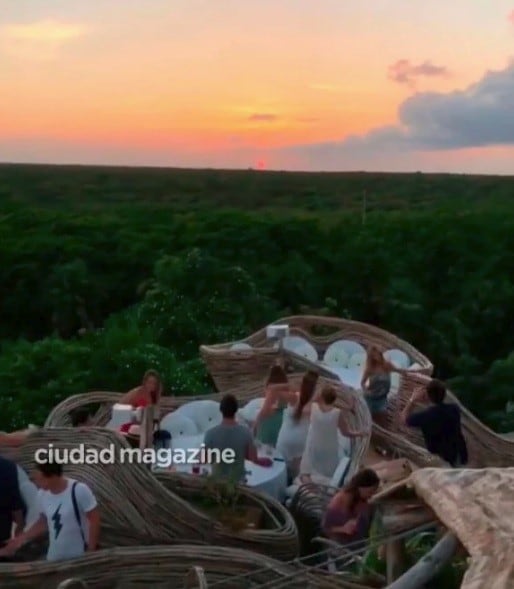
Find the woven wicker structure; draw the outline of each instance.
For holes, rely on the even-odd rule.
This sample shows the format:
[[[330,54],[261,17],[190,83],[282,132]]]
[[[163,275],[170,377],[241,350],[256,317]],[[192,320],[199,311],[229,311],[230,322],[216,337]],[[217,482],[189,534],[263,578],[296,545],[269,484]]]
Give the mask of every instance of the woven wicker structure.
[[[179,545],[175,546],[145,546],[117,548],[91,553],[81,558],[62,562],[0,563],[1,589],[76,589],[85,587],[92,589],[165,589],[184,587],[184,582],[192,567],[201,567],[208,587],[223,589],[249,589],[260,586],[295,589],[372,589],[362,583],[345,581],[333,576],[314,571],[310,572],[300,565],[292,563],[286,564],[260,554],[244,550],[211,546]]]
[[[67,427],[71,425],[71,414],[77,409],[100,405],[93,419],[94,425],[105,426],[110,420],[112,406],[122,398],[123,393],[99,391],[100,392],[91,392],[70,396],[53,408],[45,422],[45,427]],[[192,401],[209,400],[220,401],[224,393],[207,394],[176,397],[166,396],[162,397],[160,403],[161,417],[183,405]],[[234,391],[241,404],[254,398],[263,395],[263,390],[261,384],[254,384],[243,391]]]
[[[64,427],[70,424],[70,414],[76,409],[93,405],[100,405],[95,418],[95,423],[100,426],[106,424],[109,420],[111,407],[121,397],[121,393],[93,392],[69,397],[53,409],[46,421],[45,428]],[[371,431],[371,418],[367,405],[362,396],[327,377],[322,375],[318,381],[318,390],[328,383],[334,386],[338,394],[337,406],[347,409],[351,406],[355,407],[352,412],[348,412],[348,424],[354,429]],[[210,399],[219,402],[225,393],[216,393],[211,395],[176,397],[163,397],[161,401],[161,417],[186,403],[197,400]],[[244,385],[239,387],[232,391],[236,396],[241,404],[263,395],[262,383],[246,381]],[[350,468],[350,474],[357,471],[369,444],[369,437],[355,438],[352,442],[352,462]],[[299,386],[303,373],[298,372],[290,375],[290,381],[293,386]]]
[[[447,400],[460,406],[463,431],[467,443],[469,456],[469,466],[477,468],[494,467],[509,467],[514,466],[514,441],[494,432],[480,421],[469,411],[463,406],[454,394],[448,391]],[[415,389],[421,387],[426,387],[430,380],[429,376],[418,374],[406,374],[400,376],[400,386],[397,394],[391,399],[388,409],[388,420],[386,437],[389,436],[391,440],[402,439],[412,445],[424,448],[424,442],[419,430],[407,427],[401,423],[399,418],[402,410]],[[383,435],[374,425],[374,434]]]
[[[305,315],[280,318],[274,324],[288,324],[292,335],[303,337],[317,350],[320,359],[330,344],[343,339],[354,341],[367,348],[373,344],[382,351],[397,349],[404,351],[418,365],[420,373],[432,374],[433,366],[430,360],[408,343],[388,332],[377,327],[363,323],[334,317],[314,316]],[[201,345],[200,354],[219,391],[234,388],[247,379],[261,381],[265,379],[270,367],[279,357],[280,351],[268,341],[265,327],[240,342],[231,342],[212,345]],[[252,347],[250,349],[230,349],[237,343]]]
[[[419,430],[401,424],[400,415],[408,400],[416,389],[423,388],[431,381],[430,376],[410,371],[399,376],[398,392],[391,396],[388,402],[387,413],[387,423],[385,429],[373,424],[373,439],[381,445],[387,447],[395,457],[407,458],[420,467],[430,467],[447,466],[441,459],[428,453],[425,447],[423,438]],[[507,467],[514,466],[514,440],[501,434],[497,434],[476,418],[458,399],[451,391],[447,391],[447,401],[457,404],[460,408],[463,431],[467,443],[469,456],[469,466],[481,468],[494,466],[499,467]],[[316,365],[310,361],[293,353],[285,351],[284,355],[290,363],[305,370],[316,369]],[[336,375],[331,375],[329,370],[322,369],[322,373],[326,379],[332,379],[342,386]],[[357,397],[362,398],[362,393],[356,392]]]
[[[95,428],[80,430],[65,428],[53,428],[33,432],[22,446],[3,451],[4,455],[9,456],[29,472],[34,468],[34,455],[37,448],[47,448],[50,442],[57,450],[78,448],[82,445],[97,452],[109,448],[113,449],[115,461],[110,464],[70,464],[66,466],[66,475],[87,483],[93,490],[99,502],[102,520],[101,547],[145,545],[163,545],[187,542],[247,548],[283,560],[294,558],[298,552],[298,537],[295,523],[290,513],[279,503],[270,497],[257,493],[246,487],[240,487],[240,497],[243,503],[263,509],[267,524],[261,529],[245,529],[237,532],[226,527],[187,498],[187,482],[176,486],[180,494],[172,492],[174,486],[173,481],[192,479],[190,485],[200,494],[212,494],[206,478],[189,475],[169,475],[170,479],[158,478],[144,465],[136,463],[120,463],[121,450],[130,448],[127,443],[119,434],[104,428]],[[158,480],[169,480],[165,486]]]

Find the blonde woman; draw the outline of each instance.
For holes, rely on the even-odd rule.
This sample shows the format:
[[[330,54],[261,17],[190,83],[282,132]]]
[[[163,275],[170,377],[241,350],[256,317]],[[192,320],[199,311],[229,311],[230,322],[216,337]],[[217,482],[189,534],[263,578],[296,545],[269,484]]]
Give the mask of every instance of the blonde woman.
[[[383,427],[386,423],[387,400],[391,387],[391,372],[405,373],[406,370],[398,368],[388,361],[376,346],[371,346],[368,351],[367,355],[365,368],[361,380],[361,387],[372,417],[377,424]]]
[[[142,384],[128,392],[120,399],[119,403],[129,405],[136,408],[142,407],[146,407],[150,405],[158,405],[163,391],[163,385],[159,374],[154,370],[149,370],[143,375]],[[128,433],[133,423],[128,422],[120,426],[120,432],[124,433]]]
[[[149,405],[158,405],[163,391],[163,385],[159,374],[154,370],[147,370],[144,375],[141,384],[128,392],[120,399],[119,403],[124,404],[131,405],[134,407],[143,407]]]

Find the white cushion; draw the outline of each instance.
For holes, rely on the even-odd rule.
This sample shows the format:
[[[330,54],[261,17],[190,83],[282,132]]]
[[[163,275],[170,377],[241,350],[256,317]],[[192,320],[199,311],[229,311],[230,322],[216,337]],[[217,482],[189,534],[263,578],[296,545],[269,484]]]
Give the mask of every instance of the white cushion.
[[[326,350],[323,356],[323,362],[330,367],[334,366],[337,367],[348,368],[348,364],[350,356],[348,351],[345,346],[344,340],[339,340],[332,343]]]
[[[349,466],[351,458],[345,455],[340,461],[331,479],[330,486],[339,488],[345,483],[346,471]]]
[[[357,352],[353,354],[352,354],[349,359],[348,366],[349,369],[354,368],[363,368],[365,365],[367,356],[365,352]]]
[[[366,350],[363,345],[355,341],[346,339],[335,341],[332,345],[338,344],[338,349],[343,349],[350,357],[354,354],[359,353],[366,354]]]
[[[283,339],[283,348],[304,357],[313,362],[316,362],[318,359],[318,354],[315,348],[305,338],[298,336],[288,336]]]
[[[230,351],[247,351],[252,350],[252,348],[248,343],[242,342],[236,342],[229,347]]]
[[[415,362],[407,368],[410,370],[417,370],[421,369],[421,365],[419,363]]]
[[[264,397],[260,397],[251,400],[242,408],[238,412],[239,416],[248,423],[252,423],[256,421],[257,416],[261,409],[264,403]]]
[[[357,366],[350,369],[342,367],[334,366],[328,366],[327,368],[335,375],[346,385],[351,387],[359,391],[361,387],[361,381],[363,372],[363,368]]]
[[[107,425],[108,428],[117,429],[123,424],[132,422],[134,415],[135,417],[134,409],[130,404],[123,404],[117,403],[113,405],[111,413],[111,419]]]
[[[385,359],[386,359],[397,367],[404,369],[408,368],[411,363],[409,356],[403,351],[398,349],[389,349],[384,354]]]
[[[182,436],[193,436],[199,433],[196,423],[191,419],[185,415],[178,414],[177,412],[173,412],[166,415],[160,422],[160,429],[167,431],[171,434],[172,438],[176,438]]]
[[[196,424],[198,429],[198,433],[204,433],[213,427],[220,424],[222,420],[222,416],[220,410],[220,406],[218,402],[210,400],[200,400],[198,401],[193,401],[178,408],[175,413],[191,418]]]
[[[17,465],[18,483],[21,496],[25,504],[26,512],[25,530],[28,530],[35,522],[39,517],[38,489],[34,483],[30,479],[25,471]]]

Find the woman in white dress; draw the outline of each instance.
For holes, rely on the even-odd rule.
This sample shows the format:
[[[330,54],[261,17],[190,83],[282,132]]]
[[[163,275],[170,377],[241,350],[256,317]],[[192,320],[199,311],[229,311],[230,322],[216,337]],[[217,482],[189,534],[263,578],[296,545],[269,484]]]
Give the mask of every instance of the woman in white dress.
[[[303,377],[299,392],[293,392],[283,413],[283,418],[282,423],[277,440],[276,449],[285,459],[289,474],[291,479],[295,478],[298,472],[298,468],[304,451],[309,427],[310,411],[318,379],[318,374],[313,371],[308,371]]]
[[[349,438],[366,436],[368,432],[351,430],[348,425],[341,409],[334,406],[337,396],[336,391],[330,386],[326,386],[322,391],[318,402],[312,404],[310,422],[305,449],[300,466],[300,480],[305,483],[317,478],[326,479],[331,479],[340,461],[339,450],[339,433]]]

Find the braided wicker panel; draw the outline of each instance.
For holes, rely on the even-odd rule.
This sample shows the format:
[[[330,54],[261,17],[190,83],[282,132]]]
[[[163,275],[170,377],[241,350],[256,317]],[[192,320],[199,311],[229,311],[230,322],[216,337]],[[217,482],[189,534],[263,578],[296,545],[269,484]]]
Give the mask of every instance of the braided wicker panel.
[[[70,464],[66,466],[66,474],[89,485],[95,493],[100,506],[102,522],[102,547],[159,544],[163,545],[184,542],[247,548],[285,561],[298,555],[298,536],[295,523],[290,513],[279,503],[270,497],[257,493],[246,487],[241,487],[240,497],[251,505],[263,506],[265,510],[273,514],[272,523],[265,529],[234,531],[225,527],[205,512],[198,509],[187,499],[187,490],[178,485],[175,493],[173,481],[192,479],[190,484],[207,494],[212,492],[205,478],[192,475],[170,476],[170,482],[164,486],[145,465],[134,463],[121,464],[117,456],[117,462],[110,464]],[[112,446],[120,456],[120,448],[129,448],[127,443],[119,434],[104,428],[77,429],[63,428],[50,428],[36,431],[30,434],[25,443],[17,448],[6,449],[1,453],[13,459],[29,473],[33,468],[35,451],[52,443],[56,449],[73,449],[82,444],[97,451]]]
[[[90,589],[165,589],[184,587],[184,582],[192,567],[202,567],[207,587],[217,587],[221,589],[249,589],[269,584],[284,589],[372,589],[366,585],[341,579],[315,571],[308,572],[300,565],[283,563],[257,553],[239,549],[211,546],[178,545],[174,546],[146,546],[115,548],[91,553],[81,558],[60,562],[0,563],[0,577],[2,589],[73,589],[84,586]]]
[[[431,375],[434,368],[430,360],[408,343],[383,329],[364,323],[334,317],[306,316],[294,316],[277,319],[276,324],[289,324],[290,334],[303,337],[313,345],[321,357],[330,344],[342,338],[358,342],[366,348],[373,345],[382,351],[394,348],[404,351],[412,360],[420,365],[419,372]],[[246,379],[261,381],[265,379],[272,364],[278,359],[280,352],[272,347],[266,336],[266,326],[240,342],[252,346],[251,350],[230,350],[234,342],[200,346],[200,354],[219,391],[233,388]]]

